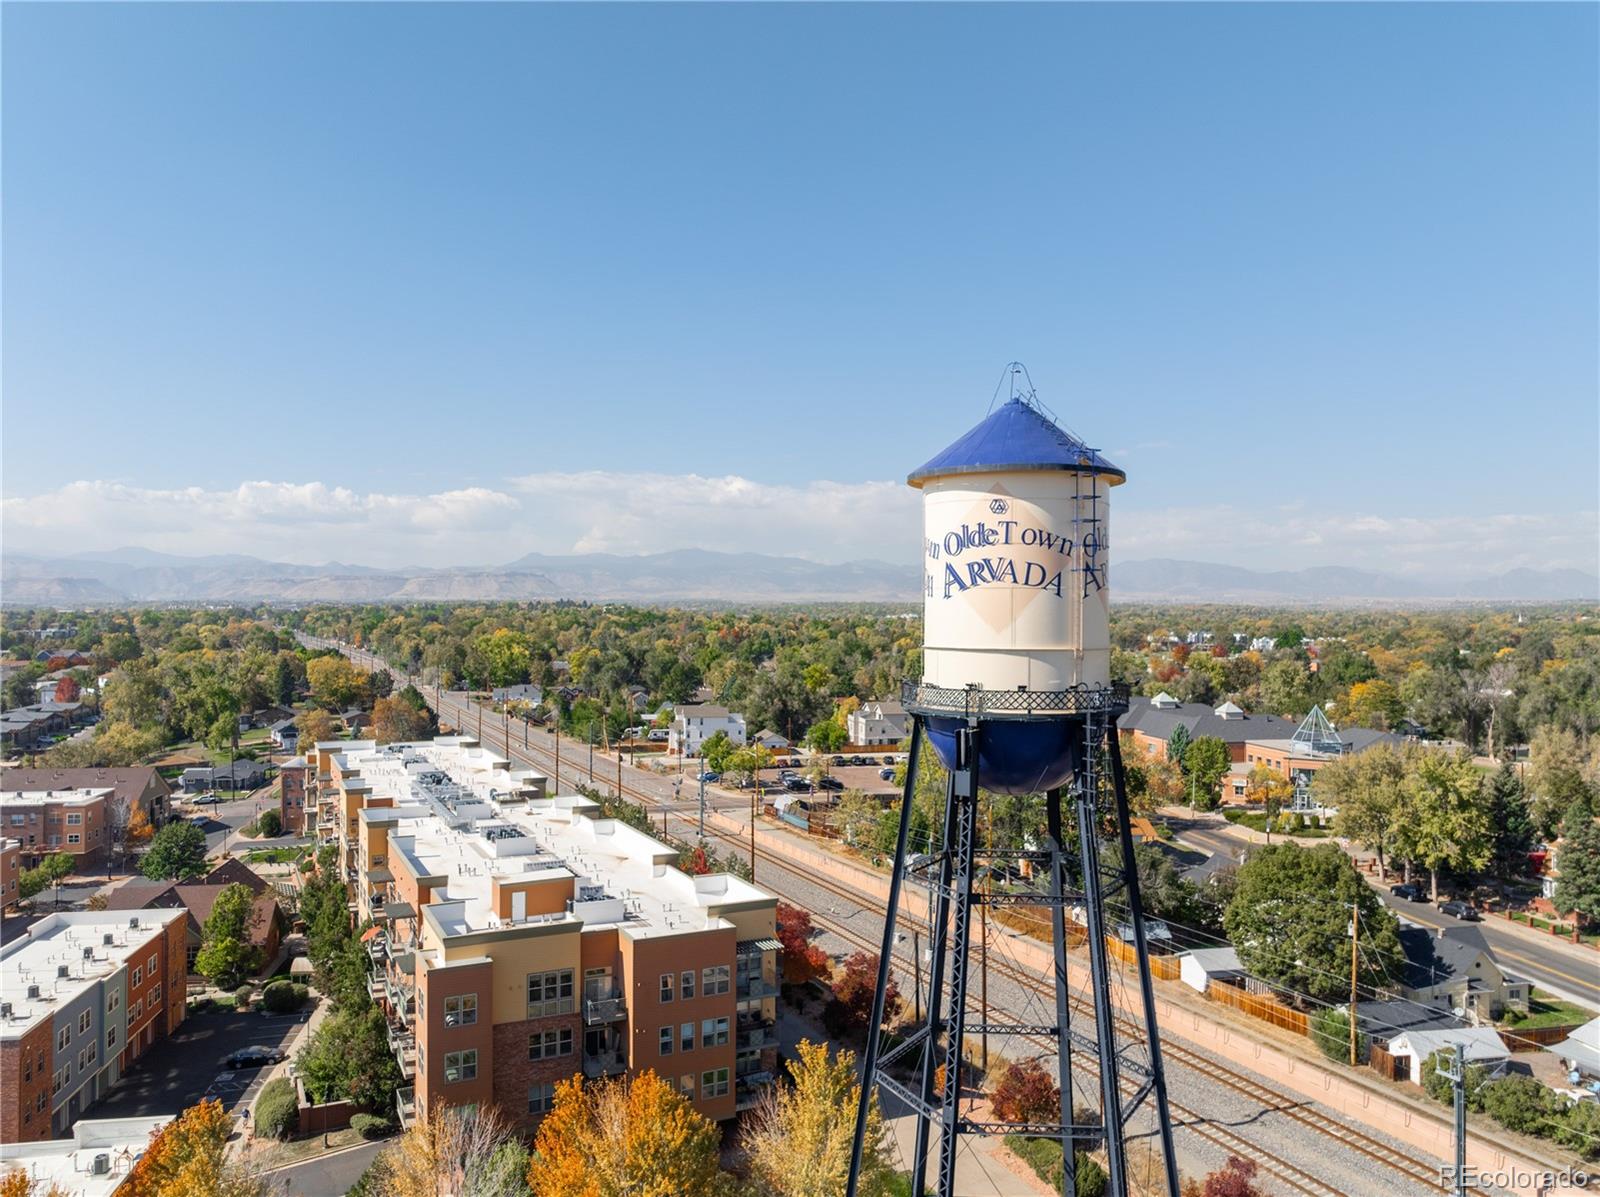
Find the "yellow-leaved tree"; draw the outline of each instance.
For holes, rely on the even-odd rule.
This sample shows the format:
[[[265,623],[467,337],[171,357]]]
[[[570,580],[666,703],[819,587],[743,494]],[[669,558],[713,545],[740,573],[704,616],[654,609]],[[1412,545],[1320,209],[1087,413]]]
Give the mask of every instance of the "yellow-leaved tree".
[[[756,1191],[766,1197],[836,1197],[845,1191],[860,1092],[853,1053],[843,1050],[830,1057],[827,1045],[801,1040],[797,1047],[798,1058],[791,1070],[793,1084],[765,1098],[753,1117],[744,1138]],[[888,1135],[875,1095],[871,1103],[858,1192],[864,1197],[882,1197],[890,1191],[896,1173],[890,1161]]]
[[[724,1197],[731,1192],[731,1178],[719,1168],[720,1133],[713,1123],[695,1110],[689,1100],[651,1071],[586,1086],[579,1078],[558,1084],[553,1107],[539,1127],[527,1178],[535,1197]]]
[[[265,1197],[267,1186],[247,1161],[229,1161],[226,1148],[232,1121],[218,1100],[210,1099],[190,1107],[155,1133],[118,1193],[120,1197]]]

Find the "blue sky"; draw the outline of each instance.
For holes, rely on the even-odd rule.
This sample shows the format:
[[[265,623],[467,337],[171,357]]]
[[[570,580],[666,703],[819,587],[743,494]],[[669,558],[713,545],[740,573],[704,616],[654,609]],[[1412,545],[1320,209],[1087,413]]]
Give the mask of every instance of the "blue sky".
[[[395,564],[500,561],[529,550],[783,547],[821,559],[914,554],[918,534],[904,474],[983,415],[1006,360],[1021,357],[1050,407],[1130,473],[1117,498],[1119,551],[1270,567],[1344,563],[1427,573],[1595,563],[1597,450],[1596,8],[1582,5],[850,6],[11,5],[3,13],[5,539],[12,549],[148,547]]]

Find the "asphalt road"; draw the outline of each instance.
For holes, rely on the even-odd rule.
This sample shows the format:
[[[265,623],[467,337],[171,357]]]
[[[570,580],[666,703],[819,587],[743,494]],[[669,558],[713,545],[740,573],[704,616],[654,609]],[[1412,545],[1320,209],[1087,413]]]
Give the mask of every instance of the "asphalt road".
[[[228,1070],[222,1061],[233,1051],[257,1044],[277,1046],[292,1055],[310,1013],[274,1016],[231,1012],[193,1015],[187,1018],[177,1034],[156,1042],[108,1096],[92,1108],[93,1118],[118,1118],[177,1113],[208,1097],[218,1098],[230,1113],[237,1113],[256,1095],[266,1068]]]
[[[1600,953],[1553,939],[1545,943],[1491,916],[1481,921],[1468,923],[1439,912],[1431,903],[1407,901],[1389,894],[1387,884],[1379,886],[1375,878],[1368,879],[1396,915],[1419,925],[1433,928],[1470,926],[1479,930],[1507,972],[1528,979],[1541,989],[1600,1011]],[[1190,823],[1177,828],[1177,839],[1205,852],[1236,857],[1248,844],[1216,827]]]
[[[287,1197],[342,1197],[355,1183],[377,1155],[389,1143],[382,1141],[367,1143],[267,1173],[274,1197],[280,1193]]]

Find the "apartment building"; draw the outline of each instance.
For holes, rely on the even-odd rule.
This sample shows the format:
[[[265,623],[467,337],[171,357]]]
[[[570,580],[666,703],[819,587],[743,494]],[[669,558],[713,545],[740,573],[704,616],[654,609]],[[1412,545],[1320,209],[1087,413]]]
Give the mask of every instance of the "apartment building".
[[[179,909],[130,913],[64,912],[45,916],[0,950],[0,1139],[11,1143],[61,1137],[157,1039],[172,1033],[185,1017],[185,912]]]
[[[847,715],[847,736],[850,744],[861,746],[898,746],[909,736],[909,718],[902,704],[897,700],[886,699],[866,702]]]
[[[672,1080],[708,1118],[727,1119],[756,1100],[776,1067],[775,1001],[778,991],[774,897],[727,874],[693,877],[675,868],[676,850],[630,826],[602,817],[599,806],[578,796],[545,797],[533,778],[463,736],[406,744],[317,745],[316,825],[354,861],[349,870],[357,918],[375,921],[367,939],[373,992],[390,1016],[391,1042],[408,1083],[398,1097],[406,1122],[444,1105],[494,1105],[519,1128],[531,1132],[552,1102],[557,1081],[579,1074],[595,1079],[649,1068]]]
[[[32,791],[0,789],[0,830],[19,842],[22,864],[31,866],[47,855],[66,853],[75,858],[75,870],[103,862],[110,842],[106,807],[114,792],[109,788],[96,788]],[[0,784],[9,787],[10,779],[0,775]]]
[[[305,810],[307,795],[307,784],[310,766],[305,756],[296,756],[279,765],[280,797],[280,815],[284,835],[300,835],[306,832]]]

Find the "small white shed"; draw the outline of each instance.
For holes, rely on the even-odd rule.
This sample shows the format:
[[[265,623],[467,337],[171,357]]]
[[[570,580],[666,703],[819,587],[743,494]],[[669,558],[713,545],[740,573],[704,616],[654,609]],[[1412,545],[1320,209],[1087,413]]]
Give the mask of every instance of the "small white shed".
[[[1467,1063],[1487,1066],[1492,1069],[1507,1062],[1510,1055],[1497,1031],[1487,1027],[1461,1027],[1442,1030],[1418,1030],[1406,1031],[1390,1039],[1388,1051],[1391,1056],[1405,1056],[1409,1058],[1409,1077],[1414,1084],[1422,1084],[1422,1064],[1436,1052],[1449,1050],[1458,1044],[1465,1045]]]
[[[1180,979],[1198,992],[1205,993],[1212,982],[1235,984],[1242,983],[1245,975],[1235,949],[1230,947],[1196,949],[1183,954],[1180,960]]]

